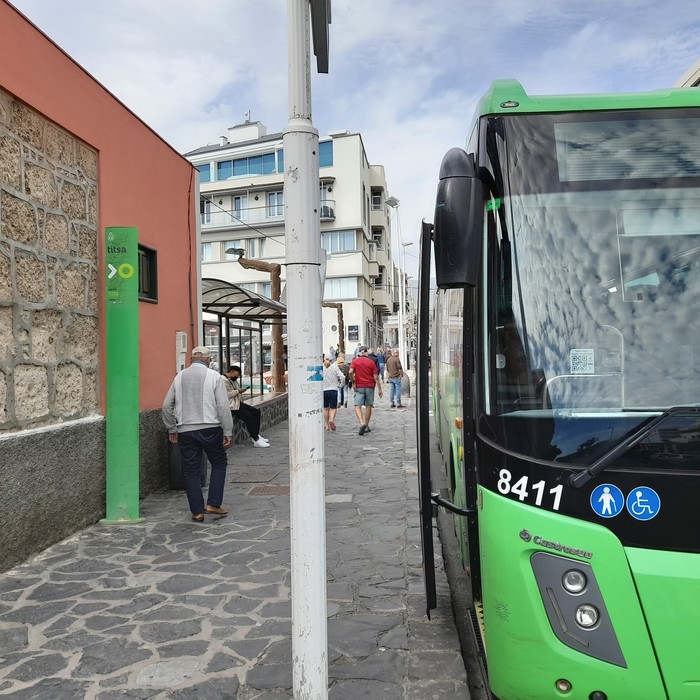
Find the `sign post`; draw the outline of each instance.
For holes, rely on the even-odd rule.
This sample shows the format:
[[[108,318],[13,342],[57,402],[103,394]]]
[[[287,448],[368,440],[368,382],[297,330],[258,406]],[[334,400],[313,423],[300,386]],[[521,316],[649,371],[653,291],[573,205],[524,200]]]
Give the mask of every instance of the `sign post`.
[[[138,237],[136,228],[112,227],[106,229],[105,249],[106,253],[106,452],[106,517],[100,521],[104,524],[129,524],[143,521],[139,516],[139,398],[138,309]]]

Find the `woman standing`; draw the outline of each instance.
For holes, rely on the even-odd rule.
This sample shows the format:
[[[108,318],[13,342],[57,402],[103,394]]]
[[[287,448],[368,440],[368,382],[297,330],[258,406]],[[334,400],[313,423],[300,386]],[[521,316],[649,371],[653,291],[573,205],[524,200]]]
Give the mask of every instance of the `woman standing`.
[[[338,407],[347,407],[347,399],[346,395],[349,389],[348,384],[348,368],[343,354],[339,354],[336,360],[336,364],[338,368],[344,376],[344,381],[338,390]]]
[[[344,383],[344,376],[336,364],[332,364],[329,355],[326,355],[323,363],[323,406],[324,424],[325,430],[336,431],[335,418],[337,410],[338,390]]]

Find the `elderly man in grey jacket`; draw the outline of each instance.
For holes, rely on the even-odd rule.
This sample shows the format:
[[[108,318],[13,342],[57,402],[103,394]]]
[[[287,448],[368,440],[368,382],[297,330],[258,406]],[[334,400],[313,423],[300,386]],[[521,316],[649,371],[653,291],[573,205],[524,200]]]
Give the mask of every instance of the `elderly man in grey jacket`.
[[[207,347],[199,346],[192,349],[191,364],[176,376],[165,398],[162,408],[162,417],[169,434],[170,441],[177,444],[181,455],[184,481],[192,517],[195,522],[203,522],[206,513],[224,516],[229,512],[222,506],[227,464],[226,450],[232,445],[233,422],[225,387],[218,373],[210,368],[211,355]],[[207,503],[205,507],[200,482],[200,467],[203,451],[211,464],[211,472]]]

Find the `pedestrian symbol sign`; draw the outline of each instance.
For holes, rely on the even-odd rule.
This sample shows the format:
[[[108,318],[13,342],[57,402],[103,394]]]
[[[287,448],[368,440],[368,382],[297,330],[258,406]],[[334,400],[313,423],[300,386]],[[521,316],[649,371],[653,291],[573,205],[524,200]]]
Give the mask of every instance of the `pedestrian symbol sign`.
[[[624,510],[625,499],[621,490],[613,484],[606,483],[598,486],[593,490],[590,499],[590,503],[593,510],[596,514],[604,518],[611,518],[620,514]]]
[[[626,501],[626,506],[628,511],[633,518],[642,521],[646,521],[652,519],[659,513],[661,505],[660,498],[654,490],[645,486],[640,486],[633,489],[628,495]]]

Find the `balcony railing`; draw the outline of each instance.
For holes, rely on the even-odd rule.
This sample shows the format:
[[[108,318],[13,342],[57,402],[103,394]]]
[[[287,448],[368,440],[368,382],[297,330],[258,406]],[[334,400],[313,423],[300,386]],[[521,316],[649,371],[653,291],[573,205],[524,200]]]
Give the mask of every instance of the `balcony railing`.
[[[272,224],[284,222],[284,204],[275,204],[225,210],[219,209],[210,212],[200,213],[200,218],[202,229],[210,229],[222,227],[231,228],[268,223]],[[335,200],[323,200],[320,204],[320,220],[335,220]]]

